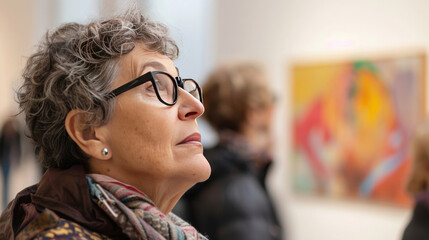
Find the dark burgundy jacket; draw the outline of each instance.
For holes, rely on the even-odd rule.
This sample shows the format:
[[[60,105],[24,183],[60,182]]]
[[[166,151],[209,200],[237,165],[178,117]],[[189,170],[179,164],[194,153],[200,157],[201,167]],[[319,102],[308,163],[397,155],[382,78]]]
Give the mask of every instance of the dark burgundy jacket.
[[[38,184],[29,187],[18,193],[16,197],[7,207],[0,217],[0,239],[4,240],[15,239],[16,235],[32,220],[36,218],[44,209],[49,209],[62,218],[76,223],[87,229],[110,237],[114,239],[122,239],[126,238],[122,233],[121,229],[91,200],[83,166],[76,165],[68,169],[48,169]]]

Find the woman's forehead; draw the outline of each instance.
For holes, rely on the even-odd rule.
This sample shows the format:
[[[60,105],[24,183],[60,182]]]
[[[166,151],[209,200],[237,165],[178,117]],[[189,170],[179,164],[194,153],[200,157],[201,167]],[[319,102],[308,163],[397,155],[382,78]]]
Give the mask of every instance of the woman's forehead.
[[[118,63],[118,74],[112,84],[111,88],[113,89],[118,87],[137,78],[142,75],[150,71],[163,71],[167,72],[173,76],[177,76],[176,69],[174,65],[173,61],[166,56],[158,53],[143,51],[136,49],[129,53],[124,55],[119,58]],[[134,51],[137,50],[135,53]]]
[[[168,57],[157,52],[151,51],[148,50],[139,44],[131,51],[131,52],[121,57],[121,65],[120,63],[121,71],[127,72],[134,77],[138,77],[146,72],[156,70],[168,72],[172,75],[177,75],[177,71],[173,61]]]

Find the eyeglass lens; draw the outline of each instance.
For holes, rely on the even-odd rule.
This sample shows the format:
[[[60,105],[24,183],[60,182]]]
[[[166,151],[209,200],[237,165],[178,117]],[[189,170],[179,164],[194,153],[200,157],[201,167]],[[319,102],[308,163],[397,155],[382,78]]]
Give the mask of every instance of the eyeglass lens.
[[[189,93],[198,100],[201,101],[200,96],[200,94],[197,83],[194,80],[190,79],[184,79],[183,87],[185,91],[187,91]]]
[[[176,89],[172,80],[169,75],[168,75],[161,73],[156,73],[155,75],[154,73],[154,78],[159,95],[160,98],[165,102],[169,104],[173,104],[175,99],[174,98],[176,94]]]
[[[161,72],[152,72],[153,81],[156,85],[154,87],[152,81],[149,81],[145,83],[143,88],[145,92],[145,96],[151,101],[156,101],[157,98],[166,104],[173,105],[177,99],[177,90],[176,84],[174,78],[167,73]],[[202,102],[200,90],[198,84],[192,79],[183,79],[183,89],[186,91],[198,100]]]

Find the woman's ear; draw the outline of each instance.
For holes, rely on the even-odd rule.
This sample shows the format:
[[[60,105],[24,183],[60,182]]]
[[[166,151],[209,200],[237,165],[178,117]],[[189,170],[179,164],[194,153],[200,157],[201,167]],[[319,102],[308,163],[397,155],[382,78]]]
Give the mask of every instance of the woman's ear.
[[[73,140],[81,149],[84,152],[92,158],[103,160],[110,159],[111,155],[109,152],[109,147],[107,143],[105,135],[101,127],[97,127],[86,124],[89,117],[88,113],[84,112],[80,110],[71,110],[67,115],[65,121],[65,128],[69,135]]]

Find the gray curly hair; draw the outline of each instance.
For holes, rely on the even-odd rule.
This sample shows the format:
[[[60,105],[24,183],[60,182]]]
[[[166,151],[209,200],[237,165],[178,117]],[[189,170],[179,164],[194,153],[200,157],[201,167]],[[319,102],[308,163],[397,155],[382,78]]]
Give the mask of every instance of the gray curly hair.
[[[46,37],[40,44],[37,51],[29,57],[23,73],[24,82],[17,92],[18,102],[22,112],[24,112],[29,135],[34,144],[39,158],[44,167],[67,168],[75,164],[86,162],[89,158],[70,137],[65,128],[65,118],[71,109],[79,109],[89,114],[87,124],[94,125],[101,125],[107,123],[111,117],[115,107],[114,100],[106,100],[111,84],[118,72],[118,59],[123,55],[133,50],[137,42],[141,42],[151,51],[157,52],[167,56],[173,60],[178,57],[178,48],[174,41],[168,37],[168,30],[164,25],[150,21],[134,7],[124,13],[105,20],[95,21],[88,24],[68,23],[51,32],[47,32]]]

